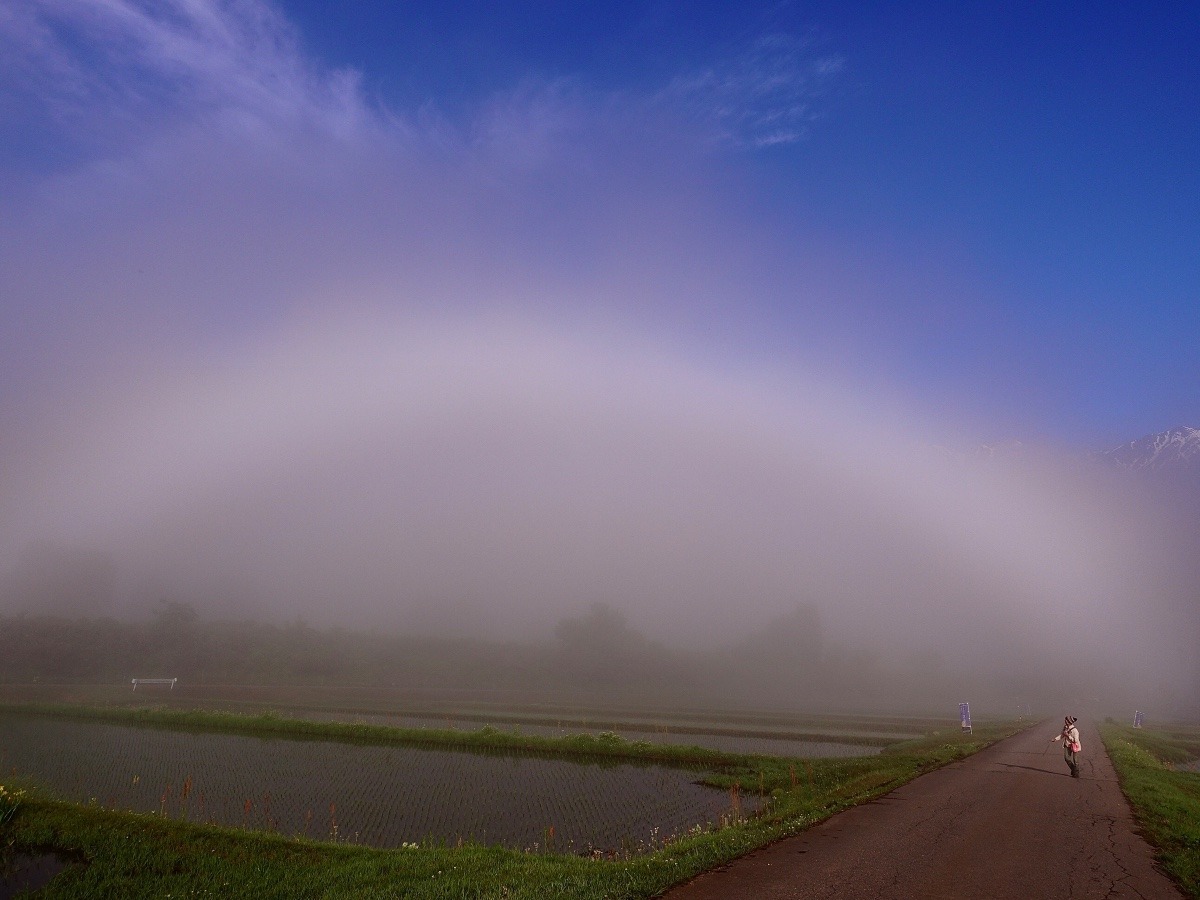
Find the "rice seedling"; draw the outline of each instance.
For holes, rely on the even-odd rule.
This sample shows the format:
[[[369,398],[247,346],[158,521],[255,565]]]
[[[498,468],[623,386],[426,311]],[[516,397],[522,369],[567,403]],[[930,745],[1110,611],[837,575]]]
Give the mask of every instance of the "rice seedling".
[[[11,820],[15,815],[26,795],[24,790],[0,784],[0,826]]]

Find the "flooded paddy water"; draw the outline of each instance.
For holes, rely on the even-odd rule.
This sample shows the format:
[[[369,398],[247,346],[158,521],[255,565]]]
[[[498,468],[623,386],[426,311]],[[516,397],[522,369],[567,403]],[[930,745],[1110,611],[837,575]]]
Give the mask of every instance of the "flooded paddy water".
[[[672,768],[611,762],[581,762],[527,755],[497,754],[178,731],[7,714],[0,717],[0,771],[29,777],[66,800],[181,819],[387,847],[428,840],[451,843],[461,839],[520,848],[545,847],[548,841],[561,850],[636,848],[731,814],[730,795],[695,783],[696,773]],[[742,797],[743,812],[753,812],[754,798]]]
[[[59,854],[51,852],[37,853],[23,853],[9,852],[0,854],[0,900],[8,900],[42,888],[64,869],[71,865],[73,861]]]
[[[836,734],[823,741],[781,736],[774,732],[759,734],[749,732],[731,733],[715,723],[709,731],[701,725],[648,727],[640,728],[623,723],[607,723],[591,726],[540,721],[511,722],[480,716],[465,718],[453,716],[421,716],[349,713],[336,711],[286,709],[281,712],[288,717],[318,721],[370,724],[407,729],[446,729],[470,731],[488,727],[507,732],[552,737],[610,732],[629,742],[643,741],[649,743],[699,747],[733,753],[807,757],[844,757],[874,755],[881,751],[879,744],[853,743],[837,740]]]
[[[913,716],[793,714],[775,712],[597,706],[539,702],[513,697],[484,699],[407,693],[386,688],[191,684],[182,682],[175,688],[131,691],[127,685],[0,685],[0,702],[21,703],[37,702],[111,706],[151,706],[175,709],[211,709],[250,714],[273,713],[287,717],[315,721],[369,724],[408,729],[449,729],[469,731],[485,728],[543,736],[611,732],[628,741],[697,746],[725,752],[808,757],[843,757],[873,755],[889,744],[922,736],[929,730],[958,723]]]
[[[151,706],[178,709],[212,709],[249,714],[274,713],[290,718],[329,722],[358,723],[408,729],[452,729],[470,731],[485,728],[551,737],[571,734],[613,732],[625,740],[701,747],[725,752],[805,757],[844,757],[874,755],[888,744],[922,736],[930,728],[947,726],[946,721],[908,717],[813,715],[705,710],[676,710],[541,704],[513,700],[465,701],[451,697],[424,697],[384,690],[290,686],[201,685],[181,683],[175,688],[131,691],[127,685],[0,685],[0,702],[37,702],[112,706]]]

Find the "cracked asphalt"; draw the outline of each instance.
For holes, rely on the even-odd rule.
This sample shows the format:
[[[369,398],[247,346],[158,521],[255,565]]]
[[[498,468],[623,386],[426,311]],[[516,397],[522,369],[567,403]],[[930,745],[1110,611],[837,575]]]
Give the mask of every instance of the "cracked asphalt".
[[[1132,816],[1094,725],[1081,722],[1081,779],[1071,779],[1059,743],[1049,744],[1061,725],[1052,719],[965,759],[919,778],[877,800],[843,812],[797,836],[787,838],[705,874],[663,895],[670,900],[708,900],[749,897],[761,900],[853,898],[860,900],[907,898],[996,898],[1079,900],[1086,898],[1179,898],[1184,895],[1155,867],[1150,846],[1136,833]]]

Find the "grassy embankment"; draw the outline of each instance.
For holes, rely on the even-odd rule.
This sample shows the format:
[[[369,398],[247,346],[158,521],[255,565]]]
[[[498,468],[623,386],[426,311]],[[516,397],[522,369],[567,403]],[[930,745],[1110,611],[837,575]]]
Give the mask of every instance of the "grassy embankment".
[[[292,710],[293,715],[208,708],[148,707],[118,705],[88,706],[71,703],[0,703],[0,713],[7,711],[44,716],[78,719],[102,719],[141,726],[234,733],[275,734],[290,737],[374,744],[428,744],[466,749],[485,748],[516,752],[539,752],[545,750],[561,755],[567,754],[631,756],[669,763],[680,761],[721,764],[734,754],[711,750],[696,760],[696,748],[639,741],[606,745],[604,734],[581,733],[557,738],[519,732],[522,725],[608,730],[659,731],[653,724],[604,716],[575,717],[472,712],[435,715],[427,712],[393,713],[448,721],[447,728],[411,727],[407,728],[331,719],[305,719],[303,709]],[[663,734],[750,737],[802,742],[829,742],[881,748],[895,743],[903,737],[841,733],[842,722],[816,720],[803,730],[792,728],[773,730],[737,726],[735,716],[729,727],[672,723],[661,728]],[[450,725],[449,721],[481,724],[480,730],[464,730]],[[350,709],[343,714],[379,715],[379,710]],[[515,726],[514,730],[499,730],[488,723]],[[905,738],[922,729],[908,729]]]
[[[1101,735],[1117,773],[1122,788],[1146,837],[1155,848],[1163,868],[1173,876],[1192,897],[1200,898],[1200,773],[1176,771],[1173,766],[1200,758],[1200,729],[1181,729],[1177,731],[1146,730],[1108,723],[1101,726]]]
[[[770,797],[768,809],[756,817],[722,827],[697,828],[622,857],[590,858],[553,853],[526,853],[494,847],[424,845],[385,850],[186,823],[157,816],[119,812],[30,796],[0,835],[0,846],[29,851],[50,847],[87,861],[62,873],[43,895],[48,898],[253,896],[267,898],[399,897],[414,898],[644,898],[785,835],[798,832],[838,811],[880,795],[925,772],[963,757],[1019,729],[1014,723],[977,727],[974,735],[963,735],[955,728],[887,748],[879,756],[813,760],[733,754],[704,749],[626,742],[615,736],[549,738],[500,732],[419,731],[420,744],[483,750],[615,758],[704,768],[707,783]],[[411,743],[415,734],[382,727],[191,712],[98,710],[85,713],[77,708],[57,712],[152,725],[381,743]]]

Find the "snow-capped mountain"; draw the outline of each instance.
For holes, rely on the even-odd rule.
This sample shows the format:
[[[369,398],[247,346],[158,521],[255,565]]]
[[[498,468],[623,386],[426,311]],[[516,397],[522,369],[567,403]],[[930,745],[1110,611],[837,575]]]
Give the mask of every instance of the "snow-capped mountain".
[[[1090,453],[1092,458],[1126,471],[1189,472],[1200,472],[1200,430],[1189,427],[1181,427],[1147,436],[1112,449]]]
[[[1012,439],[1001,442],[989,444],[980,444],[969,453],[976,458],[988,460],[1009,459],[1022,456],[1027,452],[1028,446],[1018,439]]]
[[[1115,470],[1133,473],[1139,472],[1165,476],[1183,475],[1190,483],[1194,476],[1200,476],[1200,429],[1189,427],[1178,427],[1138,439],[1111,449],[1086,451],[1079,456],[1080,462],[1089,461]],[[980,445],[966,452],[966,456],[988,461],[1016,463],[1037,456],[1037,447],[1014,439],[993,444]]]

